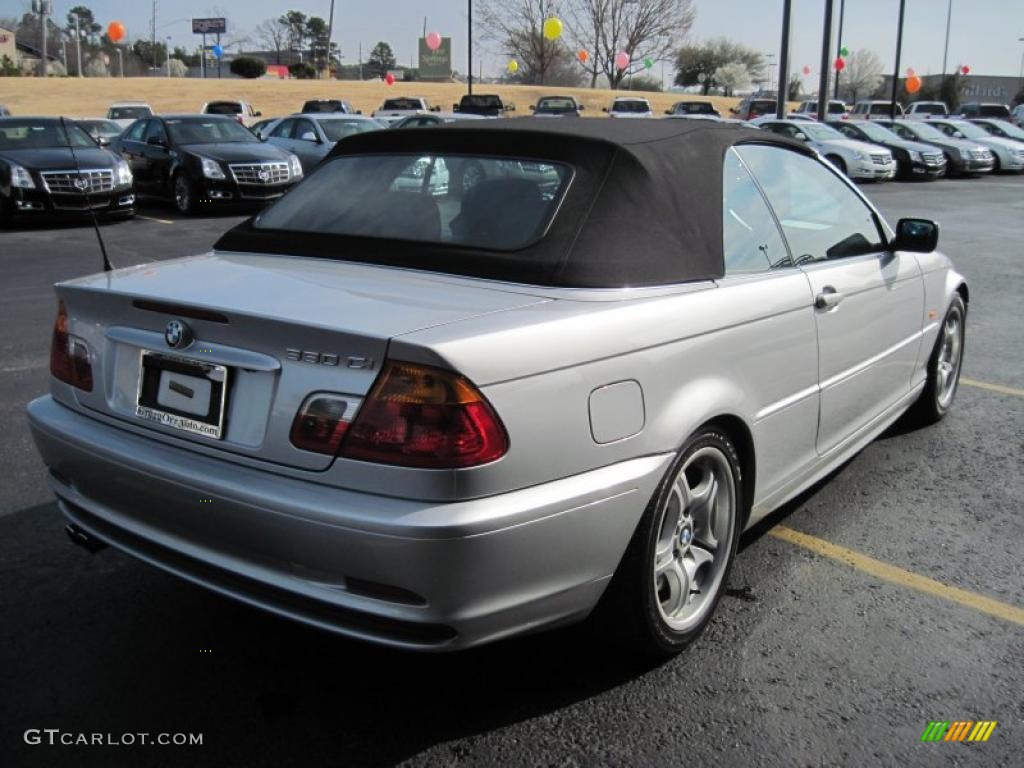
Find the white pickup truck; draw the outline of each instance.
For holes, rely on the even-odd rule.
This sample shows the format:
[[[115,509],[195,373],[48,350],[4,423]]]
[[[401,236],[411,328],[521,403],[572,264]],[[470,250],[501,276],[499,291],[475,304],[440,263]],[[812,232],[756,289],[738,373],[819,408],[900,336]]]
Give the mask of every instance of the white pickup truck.
[[[948,117],[949,113],[948,107],[945,102],[937,101],[915,101],[908,105],[904,115],[905,119],[912,119],[923,120]]]

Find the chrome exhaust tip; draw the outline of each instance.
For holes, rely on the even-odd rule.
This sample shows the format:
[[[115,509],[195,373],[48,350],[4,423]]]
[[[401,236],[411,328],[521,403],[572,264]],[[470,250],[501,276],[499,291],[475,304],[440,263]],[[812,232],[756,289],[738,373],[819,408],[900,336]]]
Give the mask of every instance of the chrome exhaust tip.
[[[106,543],[92,536],[74,524],[66,524],[65,531],[72,543],[84,549],[92,554],[97,552],[107,547]]]

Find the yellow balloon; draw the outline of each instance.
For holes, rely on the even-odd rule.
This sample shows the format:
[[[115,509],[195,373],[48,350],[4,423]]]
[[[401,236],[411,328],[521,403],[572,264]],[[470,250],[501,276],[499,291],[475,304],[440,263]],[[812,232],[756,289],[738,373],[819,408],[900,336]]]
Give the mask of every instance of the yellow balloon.
[[[563,25],[560,19],[552,17],[545,20],[543,26],[543,35],[549,40],[556,40],[562,35]]]
[[[510,73],[514,73],[518,71],[519,66],[517,61],[512,60],[508,62],[507,68]]]

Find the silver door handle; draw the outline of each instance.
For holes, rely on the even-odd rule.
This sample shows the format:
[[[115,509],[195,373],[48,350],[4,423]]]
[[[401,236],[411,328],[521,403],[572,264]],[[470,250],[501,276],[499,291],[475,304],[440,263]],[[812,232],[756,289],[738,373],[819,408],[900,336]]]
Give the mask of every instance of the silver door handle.
[[[824,286],[821,292],[815,298],[815,307],[819,309],[830,309],[836,307],[843,299],[843,294],[836,291],[834,287],[830,286]]]

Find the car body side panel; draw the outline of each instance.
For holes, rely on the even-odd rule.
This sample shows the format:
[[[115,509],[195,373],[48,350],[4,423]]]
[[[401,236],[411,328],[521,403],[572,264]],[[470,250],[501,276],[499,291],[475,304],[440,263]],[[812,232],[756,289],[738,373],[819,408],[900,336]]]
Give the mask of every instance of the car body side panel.
[[[739,416],[764,441],[754,449],[767,470],[758,472],[758,488],[768,487],[812,456],[817,419],[817,348],[810,292],[806,278],[798,270],[786,270],[761,279],[724,280],[721,286],[656,299],[616,303],[559,301],[511,311],[504,320],[488,317],[397,337],[388,351],[392,357],[454,368],[476,381],[505,424],[510,438],[510,452],[494,464],[456,472],[456,498],[492,495],[622,461],[628,457],[675,451],[698,426],[721,415]],[[643,430],[625,439],[599,445],[592,438],[588,407],[590,393],[597,388],[628,379],[637,381],[642,389],[646,421]]]

